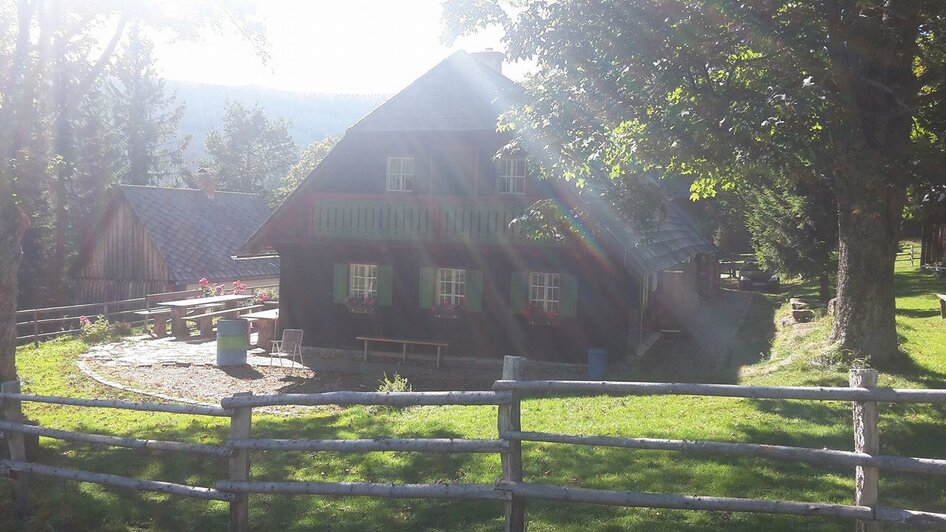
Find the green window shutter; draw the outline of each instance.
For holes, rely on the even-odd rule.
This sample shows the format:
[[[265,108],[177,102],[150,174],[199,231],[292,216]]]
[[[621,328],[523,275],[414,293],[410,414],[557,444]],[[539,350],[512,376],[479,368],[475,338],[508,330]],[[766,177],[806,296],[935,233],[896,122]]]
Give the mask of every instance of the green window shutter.
[[[466,285],[465,290],[466,310],[474,312],[480,312],[482,308],[483,276],[482,272],[478,270],[466,270]]]
[[[560,279],[559,306],[560,316],[573,318],[577,316],[578,284],[577,277],[573,275],[561,274]]]
[[[529,298],[529,293],[528,272],[520,271],[516,271],[512,273],[511,286],[510,303],[514,313],[522,313],[526,308]]]
[[[334,303],[344,303],[348,295],[348,285],[349,265],[337,263],[334,265],[333,288],[333,299]]]
[[[393,266],[378,266],[378,272],[379,276],[378,283],[378,297],[377,304],[381,306],[392,306]]]
[[[428,267],[420,267],[419,288],[419,308],[429,309],[432,308],[434,296],[435,275],[436,269]]]

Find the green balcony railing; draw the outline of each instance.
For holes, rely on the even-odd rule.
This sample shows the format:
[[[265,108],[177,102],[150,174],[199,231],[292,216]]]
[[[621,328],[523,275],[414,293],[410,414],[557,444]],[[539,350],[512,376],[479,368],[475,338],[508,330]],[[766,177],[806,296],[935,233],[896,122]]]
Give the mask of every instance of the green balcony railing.
[[[498,202],[484,201],[352,199],[334,198],[317,198],[314,208],[312,223],[313,236],[320,238],[337,238],[379,240],[404,240],[487,243],[491,244],[536,242],[529,239],[519,227],[510,225],[511,221],[522,214],[527,205],[521,202]]]

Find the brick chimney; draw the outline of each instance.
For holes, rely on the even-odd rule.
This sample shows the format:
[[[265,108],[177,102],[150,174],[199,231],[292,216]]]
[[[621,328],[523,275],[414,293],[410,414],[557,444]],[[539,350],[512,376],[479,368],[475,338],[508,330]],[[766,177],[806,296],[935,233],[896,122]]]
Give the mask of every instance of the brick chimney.
[[[496,51],[491,48],[487,48],[485,51],[471,53],[471,56],[482,64],[501,74],[503,61],[505,60],[505,56],[502,52]]]
[[[205,168],[200,168],[196,173],[196,177],[198,189],[204,191],[208,198],[209,199],[213,200],[216,189],[216,178],[210,171]]]

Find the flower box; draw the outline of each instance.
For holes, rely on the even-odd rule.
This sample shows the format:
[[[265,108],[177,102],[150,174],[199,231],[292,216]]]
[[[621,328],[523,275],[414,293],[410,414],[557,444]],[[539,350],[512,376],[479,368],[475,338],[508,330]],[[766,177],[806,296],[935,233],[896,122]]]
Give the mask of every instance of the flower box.
[[[349,312],[357,314],[370,314],[375,312],[377,306],[375,297],[365,297],[349,296],[346,300],[345,304],[349,311]]]
[[[462,306],[446,303],[436,303],[431,306],[432,313],[435,318],[446,319],[459,319],[462,315]]]
[[[560,313],[556,310],[547,310],[541,305],[533,303],[526,307],[523,313],[527,322],[532,325],[545,326],[556,326],[560,324]]]

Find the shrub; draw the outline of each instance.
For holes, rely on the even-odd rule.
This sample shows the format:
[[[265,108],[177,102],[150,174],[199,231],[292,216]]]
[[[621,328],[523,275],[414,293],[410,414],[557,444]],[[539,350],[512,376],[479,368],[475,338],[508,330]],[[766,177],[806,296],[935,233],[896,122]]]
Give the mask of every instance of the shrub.
[[[378,392],[386,393],[397,392],[408,392],[412,391],[412,387],[409,381],[395,372],[390,378],[385,371],[383,375],[383,379],[379,380]],[[398,411],[401,408],[396,407],[376,405],[367,407],[368,412],[374,414]]]
[[[91,345],[99,344],[108,341],[109,337],[110,324],[101,314],[93,320],[85,316],[80,316],[79,320],[81,327],[80,337],[86,344]]]
[[[134,332],[132,325],[126,322],[115,322],[110,325],[110,330],[109,332],[113,340],[114,339],[118,339],[126,337],[131,336]]]

